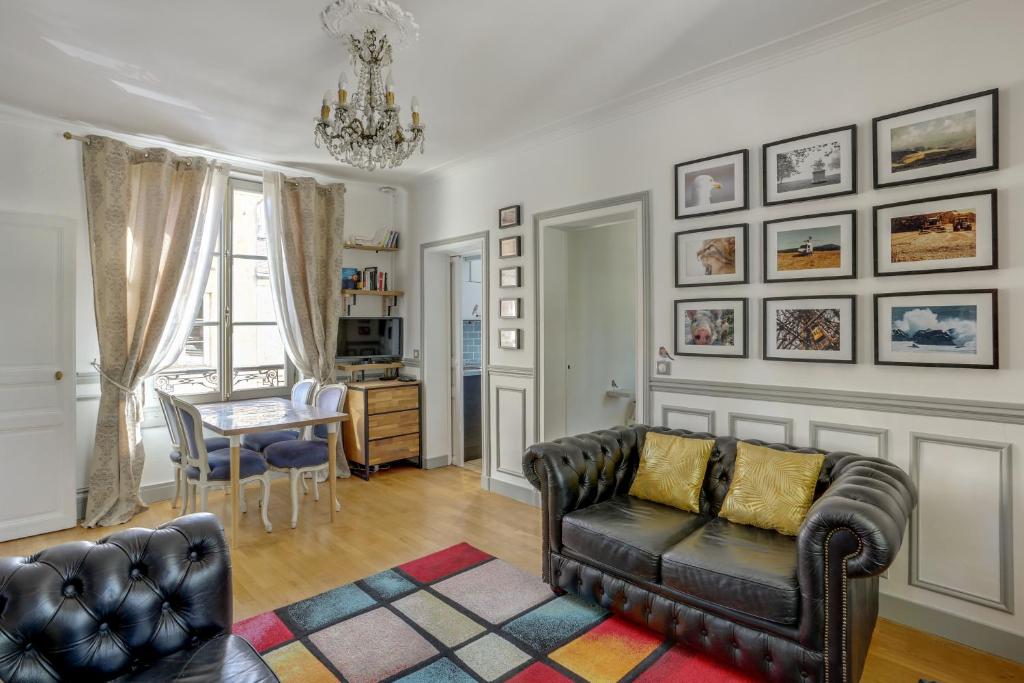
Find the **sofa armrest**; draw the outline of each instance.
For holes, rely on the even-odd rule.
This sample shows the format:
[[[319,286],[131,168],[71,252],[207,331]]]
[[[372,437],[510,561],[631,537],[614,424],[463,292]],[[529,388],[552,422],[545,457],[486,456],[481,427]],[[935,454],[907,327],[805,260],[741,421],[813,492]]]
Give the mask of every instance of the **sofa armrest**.
[[[848,578],[876,576],[892,564],[899,549],[912,511],[917,502],[917,492],[912,480],[903,470],[885,460],[850,454],[841,458],[834,466],[831,484],[809,510],[800,530],[798,542],[801,568],[817,564],[823,559],[829,539],[838,530],[847,530],[857,541],[858,551],[848,557],[845,571]]]

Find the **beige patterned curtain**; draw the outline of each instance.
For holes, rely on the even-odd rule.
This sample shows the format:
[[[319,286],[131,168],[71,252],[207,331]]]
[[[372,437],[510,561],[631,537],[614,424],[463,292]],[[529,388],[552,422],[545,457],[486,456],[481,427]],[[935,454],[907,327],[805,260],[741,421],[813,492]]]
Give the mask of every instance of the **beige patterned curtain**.
[[[268,256],[271,286],[282,339],[289,358],[304,378],[312,378],[321,384],[334,382],[338,317],[342,311],[341,274],[344,237],[345,184],[320,185],[310,178],[286,179],[279,173],[267,171],[264,175],[264,208],[268,237]],[[346,459],[338,457],[338,471],[344,475],[349,471]]]
[[[83,149],[83,159],[95,309],[100,358],[96,366],[101,376],[101,392],[93,452],[89,467],[89,491],[83,526],[121,524],[146,507],[138,495],[145,456],[141,436],[141,405],[139,395],[144,379],[174,361],[195,318],[201,288],[195,281],[207,278],[213,246],[210,240],[222,210],[228,171],[201,158],[180,158],[165,149],[133,149],[120,141],[91,135]]]

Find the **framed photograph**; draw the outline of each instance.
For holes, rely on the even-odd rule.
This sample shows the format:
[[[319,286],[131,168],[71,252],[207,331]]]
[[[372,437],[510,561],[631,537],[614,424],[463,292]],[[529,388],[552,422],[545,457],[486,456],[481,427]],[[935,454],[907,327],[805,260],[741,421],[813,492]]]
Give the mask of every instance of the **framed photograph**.
[[[873,153],[873,175],[875,188],[889,187],[983,172],[998,169],[998,89],[993,89],[874,118],[873,123],[874,142]]]
[[[691,218],[749,209],[748,151],[746,149],[676,164],[674,168],[675,194],[675,219]]]
[[[997,190],[949,195],[883,205],[874,207],[874,275],[881,276],[992,269],[998,268],[997,236]]]
[[[855,124],[768,143],[762,146],[762,157],[763,205],[768,206],[857,193],[857,137]]]
[[[747,338],[748,298],[727,298],[723,299],[706,298],[675,300],[675,354],[685,356],[710,356],[744,358],[748,357]]]
[[[856,297],[852,295],[831,295],[827,296],[781,297],[763,299],[762,323],[763,359],[769,360],[840,363],[856,363]]]
[[[763,276],[766,283],[778,282],[838,279],[851,279],[857,277],[857,225],[855,211],[843,211],[772,220],[763,222]]]
[[[522,205],[517,204],[499,209],[499,220],[498,225],[499,229],[521,226],[521,211]]]
[[[499,239],[499,258],[510,258],[522,256],[522,235],[517,235]]]
[[[520,350],[522,333],[521,329],[499,329],[499,348],[507,350]]]
[[[749,282],[749,262],[747,248],[748,224],[738,224],[675,233],[675,287],[733,284],[743,284]]]
[[[998,292],[994,289],[972,289],[880,294],[874,295],[875,341],[875,365],[905,365],[929,367],[958,367],[984,369],[998,369]]]
[[[517,319],[522,317],[521,312],[522,298],[504,298],[499,300],[499,317],[503,319]]]
[[[504,288],[516,288],[521,286],[522,278],[522,266],[514,266],[499,269],[499,287]]]

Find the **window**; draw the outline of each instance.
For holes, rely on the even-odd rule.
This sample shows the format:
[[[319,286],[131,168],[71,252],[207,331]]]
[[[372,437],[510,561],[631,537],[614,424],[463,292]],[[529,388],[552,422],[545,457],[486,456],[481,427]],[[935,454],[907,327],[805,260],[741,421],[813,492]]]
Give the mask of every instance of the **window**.
[[[267,236],[262,213],[262,187],[261,183],[232,178],[229,183],[224,212],[225,218],[215,251],[209,278],[194,326],[180,355],[173,365],[157,375],[153,383],[158,388],[174,394],[218,400],[283,393],[284,387],[288,386],[290,370],[279,334],[270,285],[267,252]],[[230,372],[222,373],[221,368],[230,368]]]

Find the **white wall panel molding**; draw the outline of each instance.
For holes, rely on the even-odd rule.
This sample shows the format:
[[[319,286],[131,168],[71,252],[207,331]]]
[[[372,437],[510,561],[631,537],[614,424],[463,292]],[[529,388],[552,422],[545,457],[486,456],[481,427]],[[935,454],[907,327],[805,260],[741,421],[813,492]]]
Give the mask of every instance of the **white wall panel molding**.
[[[714,410],[701,409],[667,405],[663,405],[661,409],[661,426],[686,429],[691,431],[706,432],[716,435],[716,415]],[[672,415],[684,416],[684,424],[678,427],[669,423]]]
[[[530,378],[534,377],[534,369],[530,367],[513,366],[503,365],[488,365],[487,370],[488,374],[492,376],[505,376],[526,377]]]
[[[934,416],[957,419],[1014,424],[1024,424],[1024,403],[995,402],[926,396],[902,395],[806,387],[738,383],[715,381],[652,377],[650,385],[651,392],[656,392],[775,402],[916,415]]]
[[[811,420],[809,426],[810,447],[828,450],[848,450],[858,454],[890,459],[889,450],[889,429],[882,428]],[[826,435],[830,432],[834,434],[843,434],[851,436],[856,440],[863,440],[865,436],[869,442],[874,441],[874,447],[873,451],[860,448],[853,444],[837,443],[834,448]]]
[[[790,418],[753,414],[729,412],[727,417],[728,435],[744,439],[749,438],[760,439],[769,442],[791,444],[793,439],[794,420]],[[748,424],[747,431],[744,430],[743,424]]]
[[[934,434],[910,433],[910,473],[920,492],[920,501],[912,516],[910,527],[910,585],[1013,614],[1012,466],[1010,444]]]
[[[527,390],[520,387],[494,386],[495,419],[494,424],[496,446],[495,469],[499,472],[523,479],[524,477],[521,466],[522,455],[527,447]]]

